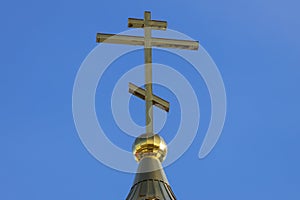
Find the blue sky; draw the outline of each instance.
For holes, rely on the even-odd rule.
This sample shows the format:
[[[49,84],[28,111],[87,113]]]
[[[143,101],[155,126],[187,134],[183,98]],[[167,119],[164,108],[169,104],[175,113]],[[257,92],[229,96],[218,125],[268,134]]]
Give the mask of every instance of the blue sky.
[[[96,46],[95,37],[96,32],[118,33],[127,29],[127,17],[142,18],[144,10],[150,10],[154,19],[168,20],[169,28],[182,32],[199,41],[212,57],[218,66],[223,78],[227,94],[227,117],[222,136],[213,150],[205,159],[199,160],[197,155],[209,122],[210,114],[210,103],[208,93],[201,77],[193,76],[191,69],[181,70],[191,82],[199,77],[197,96],[202,105],[200,128],[191,147],[180,159],[165,169],[170,183],[178,199],[284,199],[295,200],[300,198],[300,161],[299,156],[300,148],[299,107],[300,97],[299,91],[300,79],[300,25],[299,2],[294,0],[214,1],[135,1],[42,1],[31,0],[27,1],[10,1],[2,2],[0,8],[1,35],[0,40],[1,65],[0,82],[1,97],[0,156],[0,199],[10,200],[25,199],[126,199],[135,175],[116,171],[105,166],[91,156],[82,144],[77,134],[72,115],[72,90],[77,71],[81,63],[91,50]],[[105,125],[107,130],[112,132],[108,137],[118,145],[125,149],[130,150],[133,138],[122,136],[122,132],[116,129],[112,120]],[[178,122],[176,116],[177,105],[174,96],[165,89],[165,93],[175,107],[168,120],[163,136],[169,141]],[[143,103],[133,99],[130,105],[130,110],[133,118],[138,123],[142,123],[139,112],[134,109],[134,104],[142,109]],[[108,101],[109,91],[101,91],[105,99],[97,101],[96,108],[100,119],[103,105]],[[130,70],[130,64],[142,64],[141,52],[137,52],[132,62],[123,60]],[[173,63],[158,52],[154,52],[156,61],[162,63]],[[118,71],[116,64],[106,73],[118,76],[124,69]]]

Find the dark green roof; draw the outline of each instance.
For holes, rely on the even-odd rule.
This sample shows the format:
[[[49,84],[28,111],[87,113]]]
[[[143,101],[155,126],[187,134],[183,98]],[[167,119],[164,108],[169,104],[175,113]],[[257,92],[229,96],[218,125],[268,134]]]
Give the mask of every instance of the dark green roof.
[[[160,162],[157,158],[153,157],[145,157],[140,161],[136,176],[132,187],[126,199],[127,200],[177,200],[168,182],[165,174]]]

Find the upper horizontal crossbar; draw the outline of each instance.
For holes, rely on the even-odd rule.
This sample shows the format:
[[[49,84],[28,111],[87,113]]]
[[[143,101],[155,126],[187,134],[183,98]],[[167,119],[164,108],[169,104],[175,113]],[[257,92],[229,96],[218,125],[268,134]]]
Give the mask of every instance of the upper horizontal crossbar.
[[[150,29],[161,30],[166,30],[167,28],[167,22],[165,21],[153,20],[149,20],[148,23],[148,27],[152,28]],[[145,26],[145,21],[143,19],[129,18],[128,19],[128,27],[131,28],[144,28]]]

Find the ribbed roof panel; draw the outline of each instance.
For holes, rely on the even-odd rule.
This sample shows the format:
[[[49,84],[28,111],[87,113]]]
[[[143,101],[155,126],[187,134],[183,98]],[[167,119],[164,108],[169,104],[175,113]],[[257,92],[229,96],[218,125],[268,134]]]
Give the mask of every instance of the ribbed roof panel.
[[[153,157],[145,157],[140,161],[136,176],[132,187],[126,199],[127,200],[177,200],[169,184],[163,169],[160,162],[157,158]]]
[[[162,181],[156,180],[145,180],[135,184],[131,189],[129,194],[126,200],[176,200],[176,198],[169,185],[166,183]]]

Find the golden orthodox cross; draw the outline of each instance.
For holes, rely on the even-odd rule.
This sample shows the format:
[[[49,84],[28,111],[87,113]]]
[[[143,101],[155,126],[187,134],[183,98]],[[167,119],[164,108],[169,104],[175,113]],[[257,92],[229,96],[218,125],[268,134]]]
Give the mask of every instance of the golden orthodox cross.
[[[165,21],[151,20],[151,13],[147,11],[144,14],[144,19],[128,18],[128,27],[133,28],[144,28],[144,37],[139,36],[119,35],[109,34],[97,33],[96,40],[99,43],[125,44],[130,45],[137,45],[144,46],[145,72],[145,89],[139,87],[129,82],[129,92],[134,95],[146,101],[146,131],[147,135],[153,135],[153,113],[152,106],[154,105],[168,112],[169,110],[169,103],[163,99],[153,94],[152,89],[152,46],[164,48],[172,48],[193,50],[197,50],[200,44],[196,41],[184,40],[169,39],[159,38],[153,38],[151,33],[152,29],[159,30],[166,30],[167,26],[167,22]]]

